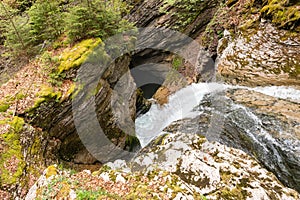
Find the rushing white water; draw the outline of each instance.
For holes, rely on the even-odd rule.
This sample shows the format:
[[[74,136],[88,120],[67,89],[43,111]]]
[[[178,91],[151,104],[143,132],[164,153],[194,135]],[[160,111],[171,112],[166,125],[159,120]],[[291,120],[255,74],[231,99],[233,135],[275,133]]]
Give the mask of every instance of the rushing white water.
[[[300,90],[295,89],[295,88],[284,86],[269,86],[267,87],[259,87],[253,88],[253,90],[264,94],[278,98],[287,99],[298,102],[300,102]]]
[[[278,98],[289,99],[295,101],[300,101],[300,91],[293,88],[280,86],[261,87],[251,88],[246,87],[242,86],[232,86],[223,84],[215,83],[200,83],[196,84],[193,84],[182,89],[169,97],[169,102],[162,106],[155,104],[152,105],[150,110],[145,114],[136,119],[135,125],[136,127],[136,134],[140,142],[142,147],[146,146],[151,140],[161,134],[164,128],[165,128],[173,122],[182,119],[189,117],[193,114],[192,110],[198,105],[206,94],[210,93],[217,92],[230,88],[241,88],[255,91],[271,96]]]
[[[200,83],[198,84],[193,84],[187,87],[182,89],[169,97],[169,101],[168,104],[161,106],[157,104],[153,104],[148,112],[140,117],[136,119],[135,126],[136,124],[136,134],[140,141],[142,147],[148,144],[153,138],[157,136],[161,133],[163,129],[173,122],[184,118],[188,117],[193,114],[192,109],[197,106],[204,96],[206,94],[223,90],[227,87],[225,85],[214,83]]]

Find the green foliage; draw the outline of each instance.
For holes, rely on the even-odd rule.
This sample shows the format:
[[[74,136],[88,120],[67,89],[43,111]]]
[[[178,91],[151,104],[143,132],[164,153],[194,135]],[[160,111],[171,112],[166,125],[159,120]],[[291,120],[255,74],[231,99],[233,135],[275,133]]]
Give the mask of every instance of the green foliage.
[[[175,70],[178,70],[183,64],[183,59],[181,57],[177,56],[172,60],[172,65]]]
[[[57,1],[53,0],[41,1],[36,2],[26,13],[22,13],[18,15],[18,11],[12,8],[6,4],[2,4],[2,9],[1,13],[9,15],[6,20],[1,20],[0,27],[4,33],[5,39],[5,45],[10,48],[14,50],[18,54],[24,52],[28,54],[35,54],[39,52],[42,48],[45,41],[53,41],[60,35],[64,28],[63,19],[63,15],[61,12]],[[27,2],[28,7],[32,2]]]
[[[15,2],[16,4],[16,8],[20,11],[18,12],[23,12],[27,10],[32,6],[35,1],[36,3],[36,0],[16,0]]]
[[[58,1],[54,0],[40,0],[31,7],[28,12],[30,19],[30,31],[29,31],[31,38],[31,43],[34,45],[43,43],[46,40],[55,40],[62,32],[64,27],[63,14],[62,14],[59,6]]]
[[[10,20],[13,20],[11,21],[7,21],[4,28],[5,29],[5,33],[4,35],[6,39],[5,42],[5,46],[6,46],[14,50],[15,53],[22,54],[26,52],[29,52],[34,49],[29,49],[30,43],[30,37],[29,30],[30,32],[30,27],[27,22],[28,22],[27,18],[26,18],[22,16],[16,16]],[[14,26],[11,24],[14,23]]]
[[[85,39],[98,37],[103,38],[110,36],[128,29],[132,29],[133,25],[127,21],[122,19],[122,15],[127,12],[127,4],[123,1],[119,0],[111,1],[94,0],[84,1],[73,1],[39,0],[35,1],[25,0],[18,0],[13,7],[9,4],[1,3],[0,8],[0,34],[5,37],[0,37],[0,43],[5,41],[6,46],[10,47],[18,55],[22,53],[29,55],[35,55],[40,53],[53,43],[55,49],[67,45],[57,41],[65,32],[68,38],[63,41],[74,42]]]
[[[16,33],[16,30],[12,27],[10,23],[7,24],[6,29],[7,35],[6,33],[6,38],[5,45],[14,49],[23,49],[23,51],[25,47],[27,47],[29,37],[30,37],[28,33],[30,31],[30,27],[26,24],[27,22],[28,21],[24,18],[19,16],[16,16],[13,20],[15,24],[16,28],[18,32],[22,37],[22,41],[24,42],[25,46],[22,46],[22,43]]]
[[[87,38],[97,37],[104,38],[108,36],[116,34],[121,29],[128,25],[130,28],[130,24],[125,22],[121,18],[120,12],[116,11],[114,7],[106,7],[102,1],[95,0],[90,2],[90,4],[85,4],[83,3],[76,6],[71,9],[67,17],[67,22],[66,27],[67,35],[71,42]]]

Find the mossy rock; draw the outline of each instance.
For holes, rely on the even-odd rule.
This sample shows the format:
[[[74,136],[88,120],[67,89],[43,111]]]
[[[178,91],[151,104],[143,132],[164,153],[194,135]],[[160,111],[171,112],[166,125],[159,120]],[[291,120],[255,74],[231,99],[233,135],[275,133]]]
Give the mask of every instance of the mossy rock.
[[[274,1],[268,1],[268,3],[261,9],[261,13],[266,17],[272,19],[272,22],[280,27],[290,29],[297,31],[299,30],[300,18],[300,4],[299,2],[292,5],[287,6],[289,1],[285,0],[281,1],[277,0],[272,0]]]
[[[102,41],[99,37],[94,39],[90,39],[84,40],[76,45],[70,49],[66,49],[60,58],[60,64],[58,67],[58,73],[61,74],[62,72],[70,70],[71,68],[75,68],[80,66],[83,62],[85,62],[96,47],[102,44],[103,45]]]
[[[33,107],[29,108],[28,111],[29,112],[34,110],[39,107],[40,107],[41,104],[49,100],[54,99],[55,101],[59,101],[61,99],[62,95],[63,94],[59,91],[55,91],[55,89],[49,86],[45,85],[43,87],[42,85],[40,92],[37,93],[37,99],[36,99],[34,104]]]
[[[6,112],[10,107],[12,105],[17,101],[22,99],[26,97],[22,92],[20,92],[14,95],[8,95],[3,98],[4,99],[0,101],[0,112]]]
[[[183,31],[191,24],[196,20],[200,13],[205,11],[213,1],[209,2],[210,1],[196,0],[180,0],[182,1],[176,0],[164,0],[164,4],[163,7],[161,7],[159,11],[162,13],[171,14],[172,18],[176,19],[174,24],[172,25],[172,29],[176,30]]]
[[[8,132],[0,135],[1,138],[4,142],[4,151],[1,155],[0,160],[0,167],[1,171],[0,180],[0,185],[9,185],[17,183],[19,179],[23,173],[23,170],[25,166],[25,162],[23,161],[23,157],[22,148],[20,142],[20,134],[19,134],[23,129],[24,123],[24,119],[17,117],[15,117],[7,123],[11,126]],[[11,166],[9,165],[13,165],[14,169],[10,170],[7,166]]]

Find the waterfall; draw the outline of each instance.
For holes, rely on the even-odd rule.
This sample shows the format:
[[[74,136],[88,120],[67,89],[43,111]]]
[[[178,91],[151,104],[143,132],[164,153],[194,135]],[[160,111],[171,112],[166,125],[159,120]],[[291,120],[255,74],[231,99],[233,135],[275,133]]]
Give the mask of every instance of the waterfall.
[[[224,90],[227,86],[222,84],[214,83],[200,83],[196,84],[193,84],[182,89],[169,97],[169,102],[164,105],[153,104],[150,109],[147,113],[137,118],[135,123],[136,129],[136,134],[140,142],[142,147],[146,146],[152,139],[156,137],[162,133],[163,129],[173,122],[184,118],[189,117],[194,114],[192,111],[194,107],[196,107],[204,96],[206,94],[210,93]]]
[[[205,95],[210,93],[219,92],[228,89],[245,89],[262,93],[271,96],[278,98],[285,99],[297,102],[300,102],[300,90],[291,87],[281,86],[275,86],[259,87],[251,88],[243,86],[235,86],[218,83],[194,83],[180,90],[169,97],[169,102],[164,105],[159,105],[154,103],[149,111],[145,114],[137,118],[135,123],[136,129],[136,135],[140,141],[142,147],[146,146],[152,139],[158,136],[163,133],[162,130],[173,122],[178,120],[190,117],[197,114],[193,109],[199,104]]]

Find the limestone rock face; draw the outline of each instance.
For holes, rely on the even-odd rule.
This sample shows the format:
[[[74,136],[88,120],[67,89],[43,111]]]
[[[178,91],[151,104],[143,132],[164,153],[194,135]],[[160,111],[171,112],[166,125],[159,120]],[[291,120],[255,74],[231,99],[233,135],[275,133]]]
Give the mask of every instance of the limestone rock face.
[[[300,39],[299,34],[277,29],[267,22],[261,22],[257,30],[247,31],[242,31],[233,38],[229,37],[222,39],[219,45],[219,61],[217,65],[219,73],[224,81],[235,84],[255,86],[260,85],[300,85]],[[225,50],[223,46],[227,46]]]
[[[208,199],[296,199],[300,198],[299,194],[295,191],[284,187],[273,174],[269,172],[260,165],[251,157],[242,151],[222,145],[217,142],[209,142],[202,136],[194,134],[177,133],[163,135],[159,137],[147,147],[142,150],[131,162],[132,170],[137,171],[143,170],[147,171],[158,170],[156,168],[172,172],[180,177],[180,179],[187,183],[189,187],[192,191],[196,191],[204,195]]]

